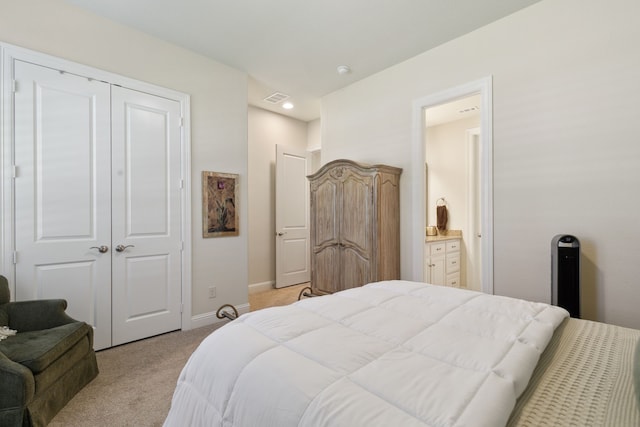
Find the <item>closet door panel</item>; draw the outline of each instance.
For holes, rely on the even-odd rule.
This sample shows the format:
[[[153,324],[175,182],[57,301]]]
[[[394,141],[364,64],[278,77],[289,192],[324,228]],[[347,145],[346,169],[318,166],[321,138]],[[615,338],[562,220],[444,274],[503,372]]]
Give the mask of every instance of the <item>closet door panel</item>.
[[[170,150],[170,137],[168,133],[170,126],[170,118],[167,111],[150,108],[144,105],[126,104],[124,118],[125,122],[124,149],[124,157],[122,167],[118,164],[118,172],[124,169],[124,181],[126,198],[127,202],[124,207],[126,219],[125,224],[127,228],[125,232],[127,237],[136,236],[165,236],[169,234],[170,197],[169,188],[170,171],[168,170]]]
[[[15,182],[15,204],[16,300],[51,298],[62,298],[68,301],[67,313],[73,317],[86,322],[94,327],[95,347],[99,349],[110,346],[111,278],[110,241],[111,237],[110,164],[110,98],[108,84],[17,60],[14,71],[17,87],[14,100],[15,126],[14,152],[17,172]]]
[[[113,344],[116,345],[181,328],[181,227],[180,106],[178,102],[121,87],[112,87],[112,94],[112,178],[113,208],[112,234],[114,248],[113,257]]]

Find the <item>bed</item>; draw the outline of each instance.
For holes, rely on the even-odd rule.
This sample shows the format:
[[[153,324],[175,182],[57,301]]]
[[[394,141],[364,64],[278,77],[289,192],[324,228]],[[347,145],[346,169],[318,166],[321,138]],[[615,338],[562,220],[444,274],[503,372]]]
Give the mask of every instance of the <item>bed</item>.
[[[184,367],[179,377],[165,426],[280,426],[531,426],[547,425],[640,426],[640,415],[634,383],[634,362],[637,366],[640,331],[570,318],[564,309],[545,304],[408,281],[384,281],[326,296],[305,299],[284,307],[276,307],[249,313],[215,331],[203,341]]]

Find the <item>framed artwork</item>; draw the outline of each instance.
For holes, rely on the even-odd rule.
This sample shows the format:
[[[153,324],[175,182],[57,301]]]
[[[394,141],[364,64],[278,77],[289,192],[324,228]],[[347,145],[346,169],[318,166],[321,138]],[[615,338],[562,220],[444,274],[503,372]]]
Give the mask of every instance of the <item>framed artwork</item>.
[[[203,237],[237,236],[239,233],[238,227],[237,192],[237,186],[238,174],[233,174],[202,171],[203,222]]]

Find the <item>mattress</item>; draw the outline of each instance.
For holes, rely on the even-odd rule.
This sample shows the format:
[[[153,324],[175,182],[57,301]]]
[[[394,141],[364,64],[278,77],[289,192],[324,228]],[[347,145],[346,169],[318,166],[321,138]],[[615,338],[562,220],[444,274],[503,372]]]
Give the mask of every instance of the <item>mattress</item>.
[[[247,314],[217,330],[203,342],[191,357],[180,375],[165,426],[361,426],[505,426],[519,397],[525,390],[543,352],[554,336],[554,331],[569,314],[563,309],[544,304],[415,282],[388,281],[376,283],[327,296],[306,299],[285,307],[270,308]]]
[[[591,321],[569,318],[558,327],[553,338],[540,359],[527,388],[518,401],[508,423],[508,427],[541,426],[640,426],[640,413],[634,390],[634,352],[640,341],[640,331]]]

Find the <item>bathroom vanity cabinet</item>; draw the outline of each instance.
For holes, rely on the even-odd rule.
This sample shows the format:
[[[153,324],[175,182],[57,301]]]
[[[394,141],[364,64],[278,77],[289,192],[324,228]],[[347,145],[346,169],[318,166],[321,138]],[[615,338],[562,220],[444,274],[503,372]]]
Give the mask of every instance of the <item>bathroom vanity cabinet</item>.
[[[461,239],[457,237],[446,239],[441,239],[425,242],[424,278],[425,282],[437,285],[443,285],[455,287],[461,287],[460,279],[461,275],[460,268],[461,260],[460,253]]]

